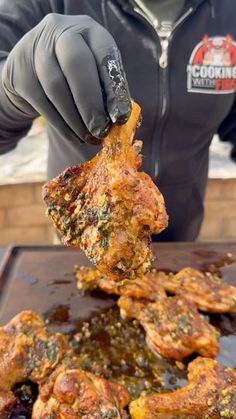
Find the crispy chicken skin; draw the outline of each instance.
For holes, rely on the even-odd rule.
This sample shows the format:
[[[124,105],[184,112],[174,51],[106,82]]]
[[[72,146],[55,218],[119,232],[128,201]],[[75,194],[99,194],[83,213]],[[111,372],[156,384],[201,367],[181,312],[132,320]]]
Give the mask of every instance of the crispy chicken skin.
[[[130,404],[131,419],[218,419],[223,418],[236,419],[236,370],[222,366],[214,360],[199,357],[188,365],[188,379],[189,383],[185,386],[175,391],[161,394],[156,393],[149,396],[142,396]]]
[[[0,328],[0,390],[7,390],[11,389],[13,385],[29,378],[32,382],[39,383],[49,374],[50,374],[63,357],[68,347],[66,337],[59,333],[51,334],[47,331],[43,320],[36,313],[29,311],[23,311],[17,315],[5,326]]]
[[[236,313],[236,287],[222,281],[220,277],[215,274],[209,273],[203,273],[195,269],[188,267],[181,270],[176,274],[167,274],[154,269],[142,276],[135,279],[127,284],[125,282],[120,286],[113,281],[111,281],[104,275],[94,268],[84,267],[77,267],[75,273],[77,281],[77,286],[80,291],[85,291],[96,288],[101,288],[106,292],[112,294],[125,295],[136,298],[144,298],[154,302],[164,290],[179,296],[183,295],[187,300],[197,306],[200,310],[211,313]]]
[[[236,287],[235,287],[224,282],[217,276],[211,273],[203,273],[195,269],[188,267],[181,270],[173,276],[167,276],[163,279],[162,284],[167,291],[180,295],[182,294],[191,302],[195,304],[203,311],[214,313],[225,313],[227,312],[236,313]]]
[[[29,380],[40,385],[40,393],[33,410],[32,418],[36,419],[63,418],[68,419],[81,418],[127,418],[123,408],[129,401],[128,393],[121,385],[115,384],[89,373],[86,373],[80,369],[80,363],[78,358],[70,347],[67,338],[59,333],[52,334],[47,331],[44,321],[36,313],[29,311],[23,311],[16,316],[5,326],[0,328],[0,419],[7,419],[16,400],[12,390],[15,384]]]
[[[118,292],[116,292],[119,288],[119,284],[114,281],[109,281],[106,276],[102,273],[96,268],[92,267],[79,266],[75,266],[75,270],[74,271],[78,290],[83,294],[87,291],[90,291],[99,288],[103,289],[102,284],[103,281],[111,283],[111,290],[112,290],[114,286],[114,292],[112,293],[116,294]],[[108,289],[107,293],[111,293],[109,291],[109,286]]]
[[[14,405],[16,401],[16,397],[14,396],[13,392],[9,391],[0,391],[0,418],[3,419],[8,419],[11,412],[11,410]]]
[[[142,161],[140,153],[142,146],[142,141],[133,141],[135,130],[140,117],[140,107],[134,103],[131,115],[127,123],[121,126],[114,125],[109,134],[104,140],[102,149],[92,160],[67,169],[57,177],[46,184],[43,192],[48,214],[61,234],[63,242],[69,246],[79,247],[83,250],[90,261],[102,272],[108,275],[112,279],[117,281],[127,278],[131,278],[148,270],[153,258],[150,246],[150,240],[151,234],[160,232],[167,226],[168,220],[162,195],[149,176],[143,172],[138,172]]]
[[[161,282],[165,280],[166,274],[163,272],[157,272],[153,270],[144,275],[138,277],[131,281],[123,281],[121,285],[115,281],[109,280],[107,276],[103,274],[95,268],[87,267],[83,267],[75,266],[75,274],[77,282],[77,287],[81,293],[98,288],[109,294],[123,295],[139,299],[141,298],[151,300],[149,301],[154,301],[160,298],[160,296],[167,296],[161,283]]]
[[[70,358],[70,363],[73,358],[72,350],[70,350],[66,337],[59,333],[51,334],[46,330],[45,324],[39,315],[30,311],[23,311],[17,315],[5,326],[0,328],[0,417],[4,418],[5,413],[15,403],[15,398],[11,390],[15,384],[28,380],[39,384],[47,377],[62,360],[67,356]]]
[[[122,386],[108,381],[92,374],[79,369],[65,370],[59,368],[46,383],[41,386],[39,397],[35,402],[32,415],[32,419],[75,419],[79,418],[96,419],[108,418],[115,419],[125,419],[127,416],[123,408],[128,404],[129,398],[128,394]]]
[[[193,353],[197,353],[204,356],[213,357],[219,352],[219,344],[217,340],[216,331],[214,327],[210,325],[207,319],[197,311],[196,307],[183,298],[175,297],[160,297],[159,301],[153,303],[143,300],[136,300],[126,296],[122,296],[118,301],[122,317],[132,317],[138,319],[146,332],[146,338],[147,344],[153,352],[158,353],[165,357],[175,359],[180,361]]]

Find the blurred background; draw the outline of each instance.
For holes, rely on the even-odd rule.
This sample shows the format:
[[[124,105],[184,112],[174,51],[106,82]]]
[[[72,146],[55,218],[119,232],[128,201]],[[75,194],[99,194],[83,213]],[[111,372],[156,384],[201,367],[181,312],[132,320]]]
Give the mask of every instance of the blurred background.
[[[34,124],[28,136],[20,141],[16,149],[0,158],[0,246],[4,246],[9,244],[28,243],[50,244],[56,242],[55,233],[48,219],[45,215],[45,210],[41,195],[42,186],[46,178],[47,152],[48,143],[44,121],[40,117]],[[231,147],[228,143],[221,143],[216,135],[213,140],[210,152],[210,161],[209,178],[205,202],[205,217],[199,240],[206,241],[224,241],[236,239],[236,164],[229,159]]]

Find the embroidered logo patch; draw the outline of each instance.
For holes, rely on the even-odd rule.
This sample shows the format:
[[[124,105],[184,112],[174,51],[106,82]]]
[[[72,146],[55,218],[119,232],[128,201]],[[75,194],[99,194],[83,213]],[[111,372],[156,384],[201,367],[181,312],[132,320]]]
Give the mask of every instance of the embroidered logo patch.
[[[194,49],[191,55],[189,63],[187,67],[187,88],[188,92],[215,94],[226,94],[235,92],[236,88],[236,44],[230,34],[225,37],[218,36],[212,37],[205,35],[202,40]]]

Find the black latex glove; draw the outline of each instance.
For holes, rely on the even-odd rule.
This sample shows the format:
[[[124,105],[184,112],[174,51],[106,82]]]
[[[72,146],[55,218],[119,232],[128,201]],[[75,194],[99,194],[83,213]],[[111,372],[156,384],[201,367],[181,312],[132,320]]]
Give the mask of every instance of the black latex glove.
[[[35,118],[38,114],[43,115],[47,121],[68,138],[78,137],[84,141],[94,142],[92,137],[102,138],[107,134],[111,123],[125,123],[130,115],[131,108],[129,92],[119,52],[115,42],[109,32],[91,18],[87,16],[71,16],[55,14],[49,14],[34,28],[21,39],[10,53],[3,67],[2,76],[3,87],[10,102],[16,109],[22,111],[23,117]]]

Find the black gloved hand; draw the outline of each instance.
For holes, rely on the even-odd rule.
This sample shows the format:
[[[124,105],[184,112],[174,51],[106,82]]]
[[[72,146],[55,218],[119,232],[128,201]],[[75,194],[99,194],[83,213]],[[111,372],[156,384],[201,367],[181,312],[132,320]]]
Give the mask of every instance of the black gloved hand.
[[[38,25],[24,36],[11,51],[4,65],[2,75],[3,86],[6,94],[11,103],[27,117],[32,119],[39,114],[43,115],[45,119],[65,136],[69,138],[78,137],[82,140],[93,142],[91,137],[103,138],[109,131],[110,123],[125,123],[130,115],[131,108],[129,92],[119,52],[115,42],[109,32],[91,18],[87,16],[68,16],[56,14],[49,14]]]

